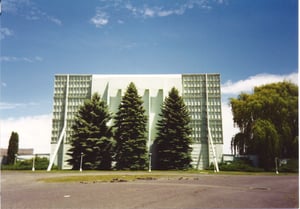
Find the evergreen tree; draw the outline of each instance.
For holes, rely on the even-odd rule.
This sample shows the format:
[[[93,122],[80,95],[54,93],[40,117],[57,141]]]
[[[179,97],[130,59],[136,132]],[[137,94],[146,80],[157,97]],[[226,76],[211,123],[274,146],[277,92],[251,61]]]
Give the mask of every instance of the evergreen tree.
[[[147,168],[147,149],[146,145],[147,141],[145,136],[146,130],[147,119],[145,115],[145,110],[143,107],[143,102],[141,98],[138,94],[137,90],[134,83],[130,83],[123,97],[117,113],[115,117],[115,126],[116,130],[115,134],[116,146],[116,168],[119,169],[142,170]]]
[[[86,100],[83,106],[80,107],[75,119],[74,125],[72,126],[73,132],[72,138],[70,143],[71,147],[68,154],[72,157],[68,161],[73,169],[79,169],[80,165],[81,155],[82,153],[83,155],[82,169],[99,169],[106,170],[111,169],[112,160],[113,156],[114,142],[112,136],[112,132],[111,128],[107,124],[112,118],[104,101],[101,100],[99,95],[95,93],[90,100]]]
[[[155,159],[154,166],[155,169],[161,169],[165,170],[174,169],[178,170],[187,169],[190,167],[191,157],[191,152],[192,150],[190,146],[192,142],[192,140],[190,136],[191,132],[191,128],[189,126],[190,118],[188,110],[182,98],[179,94],[177,89],[173,87],[169,93],[163,104],[160,116],[162,118],[158,121],[157,126],[158,133],[154,143],[154,155]]]
[[[9,140],[9,144],[7,154],[7,164],[14,164],[16,156],[14,156],[18,153],[19,145],[19,137],[17,132],[12,132]]]

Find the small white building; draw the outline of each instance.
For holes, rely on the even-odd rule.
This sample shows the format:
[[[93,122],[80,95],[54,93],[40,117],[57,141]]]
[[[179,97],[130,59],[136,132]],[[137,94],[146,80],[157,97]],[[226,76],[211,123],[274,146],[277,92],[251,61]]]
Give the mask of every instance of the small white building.
[[[66,161],[69,156],[66,154],[70,148],[69,141],[72,131],[71,127],[74,121],[74,117],[79,107],[86,99],[90,99],[93,93],[98,92],[102,98],[107,104],[110,110],[113,114],[117,112],[121,100],[130,82],[134,83],[138,90],[139,95],[142,97],[148,120],[147,129],[148,148],[150,148],[156,135],[156,124],[159,119],[162,104],[172,87],[177,88],[182,96],[190,112],[191,117],[192,135],[193,140],[192,163],[193,167],[197,169],[204,169],[210,165],[213,161],[213,153],[216,153],[217,160],[221,162],[223,151],[223,141],[222,124],[221,103],[220,78],[220,74],[165,74],[147,75],[130,74],[126,75],[55,75],[53,113],[50,164],[53,163],[62,169],[66,169],[70,168]]]

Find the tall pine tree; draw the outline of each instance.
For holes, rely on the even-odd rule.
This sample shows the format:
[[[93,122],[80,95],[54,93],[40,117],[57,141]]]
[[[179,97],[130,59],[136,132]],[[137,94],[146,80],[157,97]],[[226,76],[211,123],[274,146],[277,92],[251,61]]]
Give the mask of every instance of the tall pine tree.
[[[123,97],[117,113],[115,119],[115,126],[116,130],[115,134],[116,146],[116,168],[119,169],[124,170],[128,169],[133,170],[142,170],[147,168],[148,159],[147,156],[147,149],[146,145],[147,141],[145,136],[146,130],[147,118],[145,115],[145,110],[143,107],[143,102],[141,98],[138,94],[137,90],[134,83],[130,83]]]
[[[7,164],[14,164],[16,156],[17,152],[18,154],[19,144],[19,137],[17,132],[12,132],[9,140],[9,144],[7,154]]]
[[[73,133],[71,141],[71,148],[68,154],[72,157],[68,161],[73,169],[79,169],[80,164],[81,152],[83,155],[82,169],[97,169],[106,170],[111,169],[112,163],[114,144],[111,127],[110,128],[107,124],[112,118],[104,101],[101,100],[99,94],[95,93],[90,100],[86,100],[83,106],[81,106],[76,116],[74,124],[72,127],[74,133]]]
[[[190,136],[191,132],[191,128],[189,126],[190,118],[189,113],[187,107],[184,102],[177,89],[173,87],[169,93],[163,104],[160,116],[162,117],[157,123],[157,129],[158,131],[157,136],[154,142],[153,148],[155,160],[154,165],[154,169],[171,170],[181,170],[190,168],[191,156],[191,152],[192,150],[190,146],[192,142],[192,140]]]

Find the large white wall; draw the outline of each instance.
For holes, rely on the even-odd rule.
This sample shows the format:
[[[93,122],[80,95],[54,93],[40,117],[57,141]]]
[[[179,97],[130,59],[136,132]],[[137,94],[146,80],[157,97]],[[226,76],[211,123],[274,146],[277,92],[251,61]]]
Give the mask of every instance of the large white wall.
[[[150,96],[155,96],[155,95],[159,89],[163,89],[166,94],[170,91],[172,87],[176,87],[181,93],[182,87],[181,74],[170,74],[146,75],[138,75],[137,74],[131,75],[92,75],[92,92],[104,93],[107,86],[111,96],[112,95],[115,95],[119,89],[125,91],[129,84],[133,82],[136,86],[141,96],[145,90],[150,90]]]
[[[92,93],[98,92],[100,95],[107,103],[111,112],[115,114],[118,110],[118,107],[121,101],[121,99],[130,83],[133,82],[137,88],[139,96],[141,96],[144,102],[144,106],[148,120],[147,126],[148,132],[148,146],[151,145],[152,141],[155,138],[156,132],[155,126],[158,119],[158,115],[160,112],[162,103],[164,99],[168,94],[172,87],[177,88],[181,95],[182,87],[182,82],[180,74],[164,75],[138,75],[93,75],[92,80]]]

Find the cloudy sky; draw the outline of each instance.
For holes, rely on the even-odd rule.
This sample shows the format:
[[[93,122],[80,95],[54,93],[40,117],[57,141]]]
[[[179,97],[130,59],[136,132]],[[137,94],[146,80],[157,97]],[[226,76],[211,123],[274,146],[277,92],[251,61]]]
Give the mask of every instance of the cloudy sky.
[[[159,0],[96,0],[82,1],[54,0],[50,1],[38,0],[3,0],[0,19],[1,63],[1,98],[0,103],[1,125],[1,140],[0,146],[6,148],[12,131],[19,132],[20,148],[33,147],[36,153],[50,152],[50,141],[54,75],[70,73],[85,74],[128,74],[137,73],[141,74],[198,73],[221,73],[224,135],[224,153],[230,153],[230,139],[237,130],[233,127],[232,117],[228,101],[229,97],[235,97],[241,92],[251,92],[254,86],[286,80],[298,83],[298,0]]]

